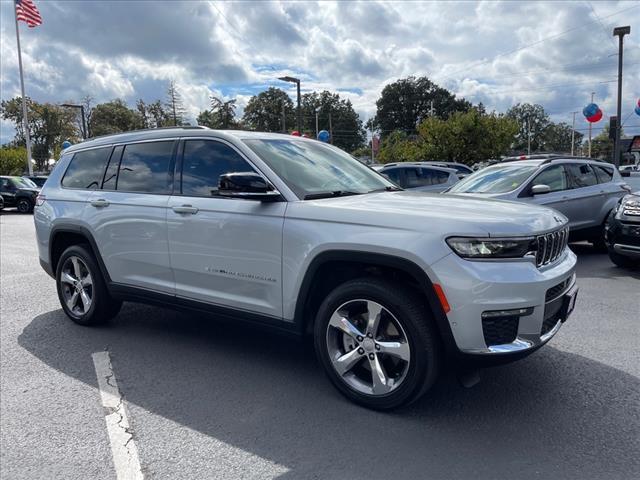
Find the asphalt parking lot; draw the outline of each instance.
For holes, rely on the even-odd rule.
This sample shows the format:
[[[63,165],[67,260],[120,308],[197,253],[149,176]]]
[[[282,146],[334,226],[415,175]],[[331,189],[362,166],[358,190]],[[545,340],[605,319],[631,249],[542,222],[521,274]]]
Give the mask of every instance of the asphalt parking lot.
[[[38,266],[32,217],[4,211],[0,217],[1,284],[0,323],[0,477],[10,479],[26,478],[105,479],[116,478],[92,354],[107,350],[122,394],[144,474],[147,478],[288,479],[417,479],[493,479],[497,478],[640,479],[640,272],[615,268],[606,255],[594,253],[589,245],[572,245],[579,257],[578,276],[580,294],[574,314],[548,346],[521,362],[482,371],[482,383],[468,390],[451,378],[446,376],[418,404],[387,414],[365,410],[344,400],[324,378],[308,343],[199,316],[128,303],[113,323],[101,328],[83,328],[70,323],[59,307],[54,283]]]

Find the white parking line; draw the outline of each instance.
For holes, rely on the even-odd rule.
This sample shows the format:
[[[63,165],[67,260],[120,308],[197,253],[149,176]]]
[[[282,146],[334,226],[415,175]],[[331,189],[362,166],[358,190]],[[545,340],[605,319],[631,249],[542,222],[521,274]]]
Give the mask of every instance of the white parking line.
[[[124,401],[118,387],[112,368],[108,350],[94,353],[92,355],[97,377],[103,407],[105,407],[106,413],[105,417],[117,479],[122,480],[139,480],[143,478],[138,456],[137,448],[132,436],[125,409]]]

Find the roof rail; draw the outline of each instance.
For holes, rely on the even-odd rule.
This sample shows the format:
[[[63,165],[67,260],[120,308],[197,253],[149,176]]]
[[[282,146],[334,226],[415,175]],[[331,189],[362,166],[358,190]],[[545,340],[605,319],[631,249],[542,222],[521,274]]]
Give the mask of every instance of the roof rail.
[[[88,141],[107,138],[113,136],[125,134],[139,133],[143,132],[152,131],[162,130],[179,129],[187,130],[194,129],[210,129],[209,127],[200,125],[193,126],[190,125],[186,126],[166,126],[160,127],[131,130],[109,134],[92,137],[85,140]]]

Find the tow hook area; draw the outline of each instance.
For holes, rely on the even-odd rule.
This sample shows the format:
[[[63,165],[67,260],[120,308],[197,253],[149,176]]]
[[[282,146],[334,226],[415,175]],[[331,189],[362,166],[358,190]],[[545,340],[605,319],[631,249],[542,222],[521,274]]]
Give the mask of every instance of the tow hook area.
[[[478,384],[481,380],[480,375],[478,369],[468,369],[464,370],[458,370],[457,375],[458,380],[463,387],[467,388],[471,388]]]

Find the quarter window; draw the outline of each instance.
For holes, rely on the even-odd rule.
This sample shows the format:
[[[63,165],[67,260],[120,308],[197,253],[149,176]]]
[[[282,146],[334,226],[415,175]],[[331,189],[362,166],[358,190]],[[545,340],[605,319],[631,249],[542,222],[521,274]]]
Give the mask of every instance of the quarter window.
[[[597,165],[592,167],[594,168],[599,183],[606,183],[612,181],[613,177],[613,171],[609,168]]]
[[[585,164],[567,164],[566,167],[570,174],[572,178],[572,183],[573,188],[581,188],[596,185],[598,182],[595,174],[593,170],[589,164],[583,163]]]
[[[83,151],[76,153],[72,159],[62,180],[62,185],[67,188],[86,189],[99,189],[106,164],[112,149],[110,146],[105,148],[100,148]]]
[[[185,142],[182,171],[182,194],[190,196],[214,196],[218,194],[218,186],[220,176],[227,173],[248,172],[256,171],[232,148],[220,142],[205,140],[189,140]]]
[[[403,180],[402,182],[401,169],[397,168],[393,168],[385,171],[379,172],[395,183],[402,186]]]
[[[127,145],[124,150],[117,179],[116,190],[121,191],[160,194],[168,194],[171,190],[171,175],[170,170],[174,141],[163,141],[161,142],[152,142]]]
[[[562,165],[556,165],[547,168],[542,172],[533,180],[532,185],[548,185],[551,192],[566,190],[567,188],[567,181],[565,169]]]

